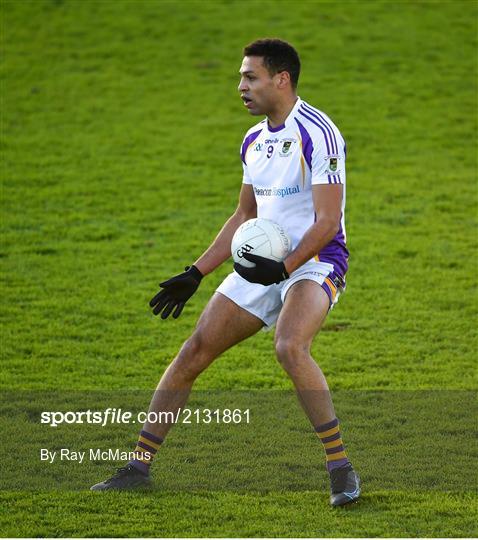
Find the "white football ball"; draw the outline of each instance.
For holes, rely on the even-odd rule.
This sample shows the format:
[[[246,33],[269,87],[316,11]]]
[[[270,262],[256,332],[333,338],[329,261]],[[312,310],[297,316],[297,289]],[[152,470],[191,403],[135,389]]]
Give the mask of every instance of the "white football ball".
[[[245,253],[254,254],[277,261],[282,261],[291,250],[291,242],[290,238],[283,228],[272,220],[261,218],[254,218],[243,223],[236,231],[233,237],[231,245],[231,251],[234,262],[250,268],[256,265],[248,261],[243,257]]]

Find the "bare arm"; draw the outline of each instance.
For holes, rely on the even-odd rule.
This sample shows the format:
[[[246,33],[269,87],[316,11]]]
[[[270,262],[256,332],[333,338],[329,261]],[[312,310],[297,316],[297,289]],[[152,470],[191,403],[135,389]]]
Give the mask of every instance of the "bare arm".
[[[306,262],[319,253],[321,249],[327,245],[333,238],[339,229],[341,216],[341,210],[343,189],[342,185],[328,185],[312,185],[312,192],[314,204],[317,217],[317,221],[307,230],[299,244],[287,257],[284,262],[287,272],[290,274]]]
[[[239,203],[234,213],[226,222],[208,249],[194,262],[194,266],[196,266],[203,275],[207,275],[231,256],[231,243],[233,235],[239,226],[246,221],[257,216],[257,207],[252,185],[247,184],[243,184],[241,190],[239,198]]]

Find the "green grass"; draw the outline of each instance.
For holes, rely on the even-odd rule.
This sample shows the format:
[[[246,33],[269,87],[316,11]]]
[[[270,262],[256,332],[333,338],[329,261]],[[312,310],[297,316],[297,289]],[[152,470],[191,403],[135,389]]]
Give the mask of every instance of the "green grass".
[[[242,46],[258,37],[275,34],[296,44],[304,64],[298,95],[330,114],[345,136],[348,151],[347,230],[351,255],[346,292],[312,349],[334,392],[350,452],[364,476],[364,500],[348,511],[329,510],[320,463],[316,486],[294,478],[294,470],[310,474],[302,456],[322,458],[316,440],[310,441],[305,418],[291,413],[288,422],[302,426],[290,447],[261,458],[231,453],[231,460],[250,464],[250,480],[272,477],[275,464],[289,464],[282,489],[274,480],[264,493],[252,486],[244,493],[206,457],[225,441],[210,441],[211,429],[173,430],[155,466],[159,487],[149,494],[105,495],[55,489],[53,480],[72,474],[76,488],[102,478],[109,466],[43,470],[44,487],[32,491],[2,484],[1,532],[11,536],[476,536],[476,483],[469,476],[473,427],[467,401],[456,400],[464,390],[476,391],[477,237],[476,125],[477,115],[477,2],[270,2],[46,1],[2,1],[1,126],[2,225],[1,261],[2,390],[16,392],[15,408],[2,403],[2,427],[18,441],[30,434],[20,472],[27,477],[39,469],[34,449],[51,436],[34,416],[43,409],[50,391],[60,389],[62,409],[68,408],[68,392],[112,392],[116,398],[133,389],[147,397],[183,340],[189,335],[208,298],[232,267],[228,262],[206,279],[178,321],[157,321],[146,308],[160,281],[177,272],[202,252],[235,207],[242,174],[238,151],[244,133],[255,121],[245,113],[236,91]],[[200,377],[195,388],[199,397],[213,390],[260,390],[266,397],[292,386],[274,359],[271,334],[262,333],[228,352]],[[395,476],[386,469],[387,489],[380,489],[376,466],[382,456],[404,473]],[[193,459],[212,482],[209,490],[187,492],[198,476]],[[399,408],[384,407],[380,416],[368,397],[376,391]],[[437,406],[423,404],[424,391],[444,392]],[[254,435],[253,426],[234,432],[234,442]],[[416,459],[423,447],[423,462],[433,456],[432,476]],[[344,398],[346,390],[363,397],[358,408]],[[129,430],[122,443],[127,450],[137,428]],[[437,479],[441,462],[445,472],[434,489],[427,483]],[[407,478],[407,460],[412,455],[414,478]],[[174,490],[173,476],[182,477],[182,489]],[[408,450],[402,435],[412,432],[411,442]]]
[[[472,536],[476,530],[475,517],[470,511],[475,499],[472,495],[458,495],[444,493],[380,492],[365,494],[359,506],[335,511],[328,507],[328,499],[324,493],[275,493],[263,495],[247,495],[223,493],[193,494],[183,493],[162,493],[159,498],[144,494],[107,494],[93,500],[88,493],[52,492],[48,495],[13,492],[3,497],[4,512],[8,514],[8,525],[3,528],[6,535],[15,536],[33,533],[38,536],[123,536],[134,533],[137,537],[169,536],[200,537],[206,534],[213,537],[235,536],[244,537],[326,537],[387,536],[454,537],[462,535]],[[23,524],[25,515],[29,515],[29,527]]]

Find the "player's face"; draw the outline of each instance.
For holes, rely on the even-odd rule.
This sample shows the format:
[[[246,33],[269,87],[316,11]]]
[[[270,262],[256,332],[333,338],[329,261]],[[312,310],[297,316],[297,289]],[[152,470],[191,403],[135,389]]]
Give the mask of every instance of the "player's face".
[[[262,57],[252,56],[246,57],[243,60],[240,70],[241,79],[238,88],[245,106],[252,115],[267,115],[270,111],[274,110],[278,95],[277,84],[277,75],[271,76],[263,63]]]

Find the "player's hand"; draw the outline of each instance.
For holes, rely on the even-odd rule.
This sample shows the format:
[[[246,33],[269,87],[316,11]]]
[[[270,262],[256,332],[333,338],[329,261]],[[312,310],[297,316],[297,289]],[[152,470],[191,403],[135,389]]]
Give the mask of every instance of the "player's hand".
[[[290,277],[283,262],[277,262],[257,255],[245,253],[242,257],[250,262],[257,264],[255,267],[249,268],[236,263],[233,265],[236,272],[249,282],[262,284],[266,286],[276,283],[278,283]]]
[[[149,304],[153,310],[153,314],[158,315],[161,311],[161,318],[166,319],[174,309],[173,318],[178,318],[182,311],[185,304],[196,291],[203,277],[200,271],[193,265],[185,268],[185,272],[159,284],[162,289],[153,297]]]

